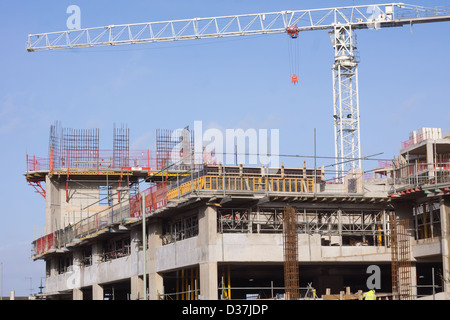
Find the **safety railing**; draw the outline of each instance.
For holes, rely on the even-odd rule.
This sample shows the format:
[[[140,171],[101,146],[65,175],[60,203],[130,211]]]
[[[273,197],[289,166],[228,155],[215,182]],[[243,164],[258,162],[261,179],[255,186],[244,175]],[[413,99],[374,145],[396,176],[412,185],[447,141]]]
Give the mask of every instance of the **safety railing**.
[[[442,139],[442,137],[447,137],[449,133],[445,132],[441,132],[440,130],[438,131],[426,131],[422,133],[420,133],[401,143],[401,148],[404,149],[408,147],[419,143],[426,140],[431,139],[435,140],[436,139]]]
[[[130,208],[128,204],[124,204],[122,205],[118,204],[81,220],[73,225],[69,225],[64,228],[44,236],[36,240],[32,244],[33,251],[32,255],[37,256],[44,254],[51,249],[55,249],[62,248],[76,239],[81,239],[101,230],[107,228],[116,223],[121,223],[126,218],[130,217]]]
[[[314,192],[314,178],[302,178],[256,177],[222,176],[206,175],[183,183],[176,187],[168,191],[167,199],[170,200],[195,190],[226,191],[239,191],[262,192],[278,192],[301,193],[310,193]]]
[[[93,171],[104,170],[131,170],[138,168],[141,170],[151,170],[156,168],[156,153],[149,150],[130,150],[125,153],[116,154],[113,150],[66,150],[60,154],[56,154],[51,149],[49,158],[36,157],[35,155],[26,155],[27,172],[44,170],[48,171],[61,170],[89,170]]]
[[[450,183],[450,160],[445,162],[435,163],[418,162],[409,164],[403,164],[395,167],[392,177],[395,178],[395,183],[397,184],[414,185],[418,186],[423,185],[446,183]]]
[[[143,192],[145,195],[145,208],[146,216],[152,210],[160,208],[167,204],[167,182],[161,182],[144,190]],[[130,217],[135,218],[141,217],[142,205],[142,197],[141,193],[134,195],[130,200]]]
[[[36,157],[35,155],[28,155],[27,153],[26,158],[26,165],[27,163],[26,170],[27,172],[31,171],[35,171],[48,170],[49,166],[49,159],[44,158],[40,157]]]
[[[122,248],[118,248],[118,249],[102,253],[102,260],[103,262],[112,260],[123,257],[131,255],[131,248],[129,245]]]

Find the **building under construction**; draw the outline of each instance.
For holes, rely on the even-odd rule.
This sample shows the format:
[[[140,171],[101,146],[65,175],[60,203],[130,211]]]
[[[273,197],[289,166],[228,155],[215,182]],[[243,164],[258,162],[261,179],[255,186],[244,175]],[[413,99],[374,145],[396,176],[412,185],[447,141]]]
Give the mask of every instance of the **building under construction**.
[[[450,187],[450,138],[443,138],[439,130],[423,130],[416,132],[403,144],[399,157],[390,162],[382,163],[368,174],[359,169],[338,180],[325,179],[325,168],[307,168],[305,162],[296,168],[267,168],[263,165],[251,167],[241,165],[227,166],[215,162],[203,155],[204,162],[197,163],[192,155],[192,139],[173,140],[170,131],[157,130],[156,150],[129,150],[130,133],[127,127],[114,127],[112,150],[99,150],[99,133],[97,129],[81,130],[63,128],[55,123],[50,130],[48,157],[43,158],[27,155],[26,181],[45,199],[45,233],[32,243],[32,259],[46,261],[45,299],[101,300],[105,299],[204,300],[229,299],[284,299],[327,298],[345,291],[340,297],[367,290],[370,266],[378,268],[380,277],[375,282],[379,299],[414,299],[433,294],[450,299],[449,271]]]

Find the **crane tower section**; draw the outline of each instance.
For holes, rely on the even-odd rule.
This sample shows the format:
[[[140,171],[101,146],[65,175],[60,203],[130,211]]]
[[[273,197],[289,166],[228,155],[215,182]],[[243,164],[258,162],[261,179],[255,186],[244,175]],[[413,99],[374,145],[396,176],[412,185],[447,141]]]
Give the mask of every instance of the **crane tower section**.
[[[353,33],[351,24],[335,26],[334,30],[329,32],[335,53],[335,61],[332,68],[333,76],[333,109],[334,127],[336,166],[336,177],[341,178],[351,169],[355,172],[357,168],[361,168],[361,154],[359,112],[358,75],[358,60],[356,48],[356,37]]]

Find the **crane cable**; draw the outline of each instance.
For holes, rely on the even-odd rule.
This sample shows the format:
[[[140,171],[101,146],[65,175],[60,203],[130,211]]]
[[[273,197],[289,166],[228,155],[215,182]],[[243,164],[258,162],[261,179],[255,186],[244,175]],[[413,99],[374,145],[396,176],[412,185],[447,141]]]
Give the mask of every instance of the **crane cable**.
[[[292,27],[286,27],[286,31],[288,35],[287,39],[288,55],[290,78],[291,81],[294,85],[298,83],[299,77],[300,53],[299,44],[297,40],[298,36],[298,30],[296,26]]]

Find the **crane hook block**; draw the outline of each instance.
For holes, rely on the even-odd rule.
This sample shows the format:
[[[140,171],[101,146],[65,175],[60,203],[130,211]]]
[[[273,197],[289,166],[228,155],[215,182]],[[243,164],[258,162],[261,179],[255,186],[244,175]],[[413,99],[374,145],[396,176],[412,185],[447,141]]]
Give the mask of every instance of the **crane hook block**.
[[[298,82],[299,78],[298,76],[294,74],[295,75],[290,76],[292,77],[290,78],[292,83],[295,84]]]
[[[299,30],[297,26],[290,26],[286,27],[286,30],[287,34],[291,36],[291,38],[297,38],[299,33]]]

